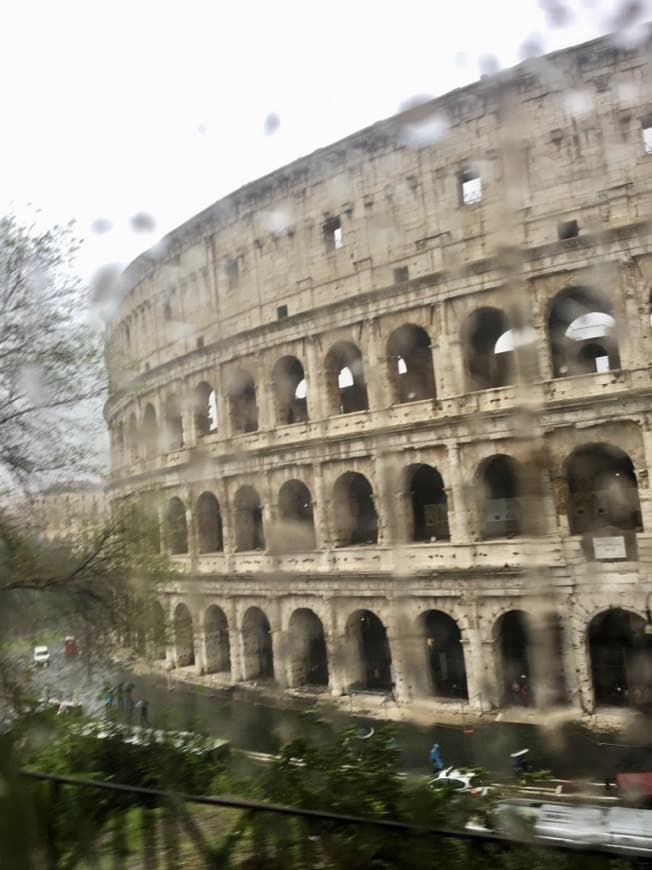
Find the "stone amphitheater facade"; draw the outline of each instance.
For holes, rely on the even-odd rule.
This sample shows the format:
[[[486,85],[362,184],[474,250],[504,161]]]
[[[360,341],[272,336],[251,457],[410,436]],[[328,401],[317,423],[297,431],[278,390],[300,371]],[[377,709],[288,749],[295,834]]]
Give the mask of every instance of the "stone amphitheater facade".
[[[435,711],[455,702],[477,711],[514,705],[562,705],[578,717],[602,705],[639,706],[650,702],[651,640],[645,629],[651,589],[652,507],[649,473],[652,464],[652,87],[650,32],[642,45],[623,49],[607,38],[523,64],[390,118],[243,187],[185,223],[127,267],[120,305],[106,332],[110,395],[105,410],[112,448],[111,502],[138,499],[159,522],[162,543],[180,571],[161,599],[170,627],[167,666],[215,674],[224,682],[270,681],[281,689],[391,695],[398,704],[428,703]]]

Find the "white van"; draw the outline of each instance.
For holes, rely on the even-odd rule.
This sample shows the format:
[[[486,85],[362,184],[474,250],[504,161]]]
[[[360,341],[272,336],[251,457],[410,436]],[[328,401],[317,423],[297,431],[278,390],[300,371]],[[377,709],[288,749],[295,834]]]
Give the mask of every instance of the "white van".
[[[35,646],[33,650],[33,664],[35,665],[48,667],[50,662],[50,654],[48,646]]]

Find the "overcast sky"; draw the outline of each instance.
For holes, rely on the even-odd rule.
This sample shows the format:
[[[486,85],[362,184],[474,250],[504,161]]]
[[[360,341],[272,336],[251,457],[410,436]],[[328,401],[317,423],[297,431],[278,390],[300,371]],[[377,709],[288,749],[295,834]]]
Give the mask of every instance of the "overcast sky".
[[[86,239],[78,265],[85,278],[104,263],[125,262],[156,241],[158,237],[241,184],[397,111],[402,102],[416,95],[437,95],[474,80],[495,60],[503,68],[523,58],[524,43],[535,42],[546,52],[597,36],[612,29],[617,5],[603,0],[463,0],[446,4],[431,0],[319,0],[274,0],[221,2],[132,0],[124,2],[6,0],[0,12],[0,75],[2,82],[2,142],[0,166],[0,208],[24,215],[40,207],[46,222],[76,219],[78,234]],[[133,231],[130,218],[141,212],[153,216],[156,226]],[[648,17],[649,6],[639,11],[639,18]]]

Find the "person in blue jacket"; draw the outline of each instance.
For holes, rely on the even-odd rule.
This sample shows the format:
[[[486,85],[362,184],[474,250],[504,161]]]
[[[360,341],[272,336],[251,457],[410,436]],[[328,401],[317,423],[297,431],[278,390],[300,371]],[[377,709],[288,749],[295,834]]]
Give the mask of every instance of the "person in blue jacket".
[[[444,767],[443,761],[441,757],[440,750],[440,746],[438,743],[434,743],[430,751],[430,758],[434,773],[439,773]]]

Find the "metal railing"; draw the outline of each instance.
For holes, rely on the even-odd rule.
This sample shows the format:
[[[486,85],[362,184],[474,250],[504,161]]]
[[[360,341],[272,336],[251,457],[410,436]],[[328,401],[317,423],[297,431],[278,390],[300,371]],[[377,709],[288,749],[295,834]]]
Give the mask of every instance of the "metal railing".
[[[19,772],[29,790],[40,790],[40,815],[33,849],[37,866],[53,870],[93,867],[136,868],[154,870],[158,868],[276,867],[288,868],[318,866],[320,844],[346,833],[340,843],[354,843],[364,829],[380,842],[397,839],[393,846],[399,850],[414,837],[433,860],[449,842],[467,850],[469,862],[479,860],[479,866],[500,866],[499,852],[524,846],[605,858],[619,856],[635,859],[638,855],[649,858],[649,853],[611,847],[551,843],[508,837],[484,829],[456,830],[444,827],[422,826],[385,818],[372,818],[336,812],[260,802],[233,796],[193,795],[103,781],[23,770]],[[82,821],[74,829],[72,839],[64,840],[61,829],[67,808],[66,793],[76,790],[90,813],[100,803],[105,809],[101,823]],[[228,831],[209,809],[236,812]],[[256,854],[254,858],[238,845],[247,826],[251,829],[250,845]],[[267,831],[273,830],[272,844],[260,824],[261,817],[272,818]],[[348,866],[346,852],[338,856],[342,866]],[[208,809],[208,814],[199,815],[200,808]],[[270,849],[277,854],[272,861]]]

